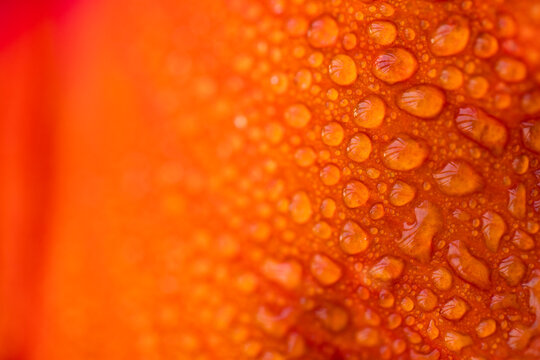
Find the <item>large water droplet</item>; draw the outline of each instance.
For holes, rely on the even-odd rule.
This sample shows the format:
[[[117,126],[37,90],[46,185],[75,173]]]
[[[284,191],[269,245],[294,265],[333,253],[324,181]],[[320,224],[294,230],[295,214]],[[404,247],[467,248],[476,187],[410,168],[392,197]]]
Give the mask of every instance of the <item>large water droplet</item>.
[[[345,54],[340,54],[333,57],[330,63],[329,68],[329,74],[332,81],[339,85],[344,86],[352,84],[356,80],[357,76],[357,70],[356,65],[353,59]]]
[[[329,47],[335,44],[339,33],[339,29],[337,24],[335,20],[331,17],[327,15],[324,15],[319,18],[315,20],[311,23],[309,28],[307,32],[307,36],[309,44],[314,47],[317,48]]]
[[[468,20],[464,17],[457,15],[452,15],[440,24],[430,37],[430,48],[433,53],[438,56],[449,56],[457,54],[464,50],[469,40],[470,32]]]
[[[360,101],[354,109],[354,113],[353,114],[355,123],[360,127],[369,128],[374,128],[379,127],[382,123],[384,119],[386,110],[386,105],[380,97],[376,95],[367,95],[364,99]]]
[[[370,138],[366,134],[362,133],[357,133],[350,139],[347,148],[347,156],[352,160],[356,162],[362,162],[368,159],[371,153],[372,149],[372,144]]]
[[[483,186],[483,182],[482,178],[474,169],[474,168],[465,162],[460,160],[454,160],[447,163],[442,169],[434,173],[433,176],[439,188],[444,194],[452,196],[461,196],[471,194],[480,190]]]
[[[377,44],[385,46],[393,43],[397,35],[397,31],[396,27],[392,22],[388,21],[381,20],[377,20],[370,23],[368,27],[368,34]]]
[[[482,216],[482,230],[485,240],[486,247],[491,251],[494,252],[498,251],[499,243],[501,238],[507,230],[507,226],[504,220],[500,215],[495,212],[491,211],[486,211]]]
[[[369,198],[369,191],[367,187],[361,182],[357,180],[352,180],[347,183],[343,189],[342,194],[345,205],[349,208],[356,208],[361,206],[365,204]]]
[[[429,260],[431,256],[432,240],[436,233],[442,228],[443,222],[440,210],[434,205],[428,201],[423,201],[415,210],[415,222],[410,224],[406,223],[400,240],[397,242],[400,249],[407,255],[424,262]]]
[[[402,48],[391,48],[380,53],[375,59],[372,70],[373,74],[379,79],[389,84],[392,84],[404,81],[408,79],[417,71],[418,63],[413,54],[409,51]]]
[[[521,124],[522,130],[522,137],[525,147],[537,153],[540,153],[540,119],[532,119]]]
[[[305,191],[299,191],[293,195],[289,208],[293,221],[299,224],[305,223],[311,218],[312,214],[312,208],[310,200]]]
[[[355,221],[349,220],[343,225],[342,231],[340,235],[339,242],[341,249],[347,254],[351,255],[355,255],[367,249],[369,242],[366,231],[363,230]]]
[[[315,278],[321,285],[327,286],[331,285],[335,283],[340,279],[342,275],[342,271],[340,267],[331,259],[327,255],[317,254],[312,258],[310,267],[311,273]]]
[[[494,153],[498,155],[501,154],[507,141],[508,136],[506,127],[500,122],[486,113],[482,110],[473,106],[467,106],[459,109],[455,121],[458,128],[463,134],[483,146],[489,149]]]
[[[383,163],[389,168],[393,170],[398,170],[405,171],[414,169],[419,167],[423,164],[429,153],[428,147],[422,140],[414,138],[406,134],[402,134],[393,140],[385,149],[383,153]]]
[[[429,85],[417,85],[407,89],[398,96],[397,101],[397,105],[403,110],[412,115],[422,118],[432,118],[438,115],[441,111],[445,102],[445,96],[443,92],[435,86]]]
[[[448,262],[457,274],[464,280],[482,289],[490,289],[490,273],[489,269],[484,262],[473,256],[461,240],[456,240],[451,242],[448,251]]]

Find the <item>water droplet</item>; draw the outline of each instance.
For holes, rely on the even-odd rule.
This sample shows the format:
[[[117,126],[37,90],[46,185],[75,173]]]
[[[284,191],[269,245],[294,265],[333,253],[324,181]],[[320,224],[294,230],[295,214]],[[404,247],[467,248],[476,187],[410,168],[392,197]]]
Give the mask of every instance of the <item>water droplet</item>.
[[[458,297],[454,297],[444,304],[440,312],[443,317],[449,320],[458,320],[462,318],[469,309],[468,305],[462,298]]]
[[[414,307],[414,302],[411,298],[407,296],[408,297],[403,298],[400,304],[401,307],[403,311],[408,312],[412,311]]]
[[[456,240],[451,242],[448,251],[448,261],[450,265],[454,270],[463,280],[472,284],[482,289],[490,289],[490,274],[489,269],[484,262],[473,256],[461,240]]]
[[[310,147],[303,147],[298,149],[295,153],[294,157],[297,164],[298,165],[302,167],[308,167],[312,165],[316,159],[316,154],[314,150]]]
[[[523,111],[527,114],[531,115],[540,112],[540,91],[536,90],[536,91],[529,92],[524,94],[521,100],[521,106]]]
[[[508,210],[515,218],[519,219],[523,219],[526,214],[526,187],[521,183],[508,191]]]
[[[409,51],[402,48],[390,48],[380,53],[375,59],[372,70],[373,74],[379,79],[389,84],[392,84],[404,81],[408,79],[417,71],[418,63],[413,54]]]
[[[326,218],[332,218],[334,215],[336,208],[336,201],[330,198],[325,198],[321,203],[320,209],[321,211],[322,216]]]
[[[355,34],[353,33],[346,33],[343,37],[342,43],[345,50],[351,50],[355,48],[357,44],[357,38]]]
[[[303,17],[299,16],[294,16],[287,20],[286,25],[286,29],[289,34],[296,37],[303,36],[307,31],[309,24],[307,20]]]
[[[436,339],[439,336],[440,332],[435,323],[434,320],[430,320],[427,330],[428,337],[432,340]]]
[[[329,164],[322,168],[320,172],[320,178],[324,185],[331,186],[336,184],[339,182],[341,175],[340,169],[336,166],[332,164]]]
[[[315,235],[319,238],[324,239],[328,239],[331,237],[332,233],[332,229],[330,225],[327,222],[323,221],[319,221],[313,226],[312,230]]]
[[[311,23],[309,28],[307,32],[307,36],[309,44],[314,47],[317,48],[329,47],[335,44],[338,37],[339,31],[338,25],[335,20],[331,17],[327,15],[322,16]]]
[[[496,323],[494,319],[488,318],[489,319],[484,319],[477,324],[476,331],[477,335],[481,338],[485,338],[491,335],[495,332],[496,328]]]
[[[522,230],[517,229],[512,237],[512,241],[516,246],[518,248],[525,251],[532,250],[535,246],[535,242],[533,238],[528,234]]]
[[[504,234],[507,230],[507,226],[504,220],[500,215],[495,212],[491,211],[486,211],[482,216],[482,230],[484,237],[486,246],[490,251],[495,252],[498,250],[500,240]]]
[[[418,140],[406,134],[402,134],[393,140],[385,149],[383,155],[383,161],[384,165],[393,170],[408,171],[420,167],[424,162],[427,157],[429,152],[428,147],[422,140]]]
[[[468,80],[466,88],[468,93],[472,98],[477,99],[484,97],[487,93],[489,89],[489,82],[485,77],[481,76],[473,76]]]
[[[343,140],[344,136],[344,129],[339,123],[335,122],[331,122],[323,127],[321,131],[321,135],[323,143],[329,146],[336,146],[340,145]]]
[[[299,334],[295,332],[289,334],[287,338],[287,350],[289,358],[296,358],[300,357],[304,355],[306,351],[306,344],[304,338]]]
[[[345,205],[349,208],[356,208],[361,206],[365,204],[369,198],[369,191],[367,187],[361,182],[357,180],[352,180],[347,183],[343,189],[342,194]]]
[[[525,122],[521,124],[522,128],[522,137],[525,147],[537,153],[540,153],[540,119],[534,119]]]
[[[424,290],[420,291],[417,297],[418,306],[424,311],[430,311],[434,309],[437,305],[438,301],[437,296],[431,290],[427,289],[422,289]]]
[[[294,80],[297,86],[302,90],[307,90],[311,86],[313,77],[311,72],[307,69],[300,69],[296,74]]]
[[[336,305],[328,305],[315,310],[315,315],[321,322],[325,328],[333,332],[339,332],[345,329],[349,321],[349,316],[347,311],[343,307]]]
[[[506,281],[510,286],[517,286],[521,281],[525,275],[526,267],[522,260],[518,257],[513,255],[503,259],[499,265],[498,269],[500,274]]]
[[[274,312],[264,306],[260,306],[258,310],[256,316],[256,320],[264,332],[274,337],[279,338],[283,337],[291,326],[293,320],[292,312],[290,308],[286,308],[277,313]]]
[[[293,221],[299,224],[303,224],[307,222],[311,218],[312,214],[312,209],[310,199],[304,191],[301,191],[294,194],[291,201],[289,208]]]
[[[310,121],[312,116],[310,110],[303,104],[295,104],[291,105],[285,109],[284,116],[286,123],[290,126],[294,128],[298,128],[299,129],[305,127]]]
[[[393,294],[389,291],[383,288],[379,294],[379,305],[384,308],[391,308],[394,304],[395,302],[395,298]]]
[[[379,203],[377,203],[372,206],[369,212],[370,217],[374,220],[378,220],[382,218],[383,217],[385,212],[383,204]]]
[[[368,34],[370,38],[374,40],[374,42],[380,45],[385,46],[392,44],[396,38],[397,32],[396,26],[390,21],[384,21],[378,20],[370,23],[368,27]]]
[[[499,48],[497,39],[492,35],[488,33],[481,33],[476,39],[474,46],[474,53],[477,57],[482,58],[489,58],[496,54]]]
[[[372,277],[377,280],[382,281],[391,281],[396,279],[400,277],[403,271],[404,267],[404,263],[402,259],[392,256],[385,256],[372,266],[369,272]]]
[[[434,205],[428,201],[423,201],[419,206],[415,208],[415,223],[405,223],[401,238],[397,243],[399,248],[407,255],[424,262],[429,260],[431,256],[432,241],[434,236],[442,227],[443,222],[440,210]]]
[[[440,170],[434,173],[433,176],[439,188],[444,194],[452,196],[461,196],[471,194],[480,190],[483,186],[483,181],[481,176],[476,172],[472,166],[461,160],[452,160],[445,164],[445,166]]]
[[[367,234],[355,221],[349,220],[344,225],[341,232],[339,240],[340,246],[343,251],[347,254],[351,255],[355,255],[364,251],[368,247],[369,243],[368,239]]]
[[[459,109],[455,121],[458,128],[464,135],[490,150],[497,155],[501,154],[506,144],[508,136],[506,127],[496,119],[490,116],[482,110],[473,106],[467,106]]]
[[[495,70],[498,76],[503,80],[507,82],[519,82],[525,79],[527,75],[527,70],[526,65],[522,62],[516,59],[506,56],[501,58],[496,62],[495,66]]]
[[[289,261],[281,262],[269,259],[263,263],[262,272],[267,278],[281,285],[287,289],[291,290],[296,288],[300,285],[302,278],[302,269],[301,265],[297,262],[293,260]]]
[[[357,76],[357,70],[356,65],[353,59],[345,54],[340,54],[333,57],[330,63],[329,68],[329,74],[332,81],[337,84],[343,86],[350,85],[356,80]]]
[[[445,96],[443,92],[435,86],[429,85],[418,85],[409,88],[402,92],[400,96],[398,97],[397,102],[398,107],[412,115],[422,118],[432,118],[438,115],[441,111],[445,102]]]
[[[326,256],[321,254],[316,254],[312,259],[310,269],[312,274],[321,285],[327,286],[332,285],[340,279],[342,275],[342,270],[333,260]]]
[[[444,291],[449,290],[452,285],[453,278],[451,273],[448,269],[444,268],[441,268],[434,270],[432,274],[432,279],[434,284],[437,289],[442,290]]]
[[[470,34],[469,23],[467,19],[458,15],[452,15],[440,24],[430,37],[430,48],[433,53],[438,56],[449,56],[457,54],[464,50],[468,43]]]
[[[529,157],[526,155],[520,155],[516,157],[515,157],[512,163],[512,166],[516,174],[521,175],[525,174],[529,168],[529,162],[530,164]]]
[[[498,35],[502,38],[506,38],[513,37],[517,32],[517,24],[516,22],[511,15],[507,14],[502,14],[498,17],[497,22],[497,29]]]
[[[455,352],[459,352],[465,347],[472,345],[472,338],[468,335],[455,331],[448,331],[445,336],[445,343],[447,348],[451,351]]]
[[[389,200],[392,205],[397,206],[403,206],[407,204],[413,200],[416,194],[416,189],[410,185],[400,180],[398,180],[393,186],[389,196]]]
[[[376,95],[369,95],[360,101],[354,109],[354,113],[353,114],[355,123],[360,127],[369,128],[375,128],[381,125],[384,119],[386,110],[386,105],[380,97]]]
[[[374,347],[378,345],[379,345],[380,340],[379,331],[376,329],[369,327],[367,327],[362,329],[357,332],[355,337],[356,341],[360,346],[369,347]]]
[[[362,133],[357,133],[350,139],[347,148],[347,156],[352,160],[356,162],[362,162],[368,159],[371,153],[372,149],[372,144],[370,138],[366,134]]]
[[[445,67],[441,72],[439,79],[441,85],[444,89],[449,90],[456,90],[462,87],[463,83],[463,74],[460,69],[454,66],[450,65]]]

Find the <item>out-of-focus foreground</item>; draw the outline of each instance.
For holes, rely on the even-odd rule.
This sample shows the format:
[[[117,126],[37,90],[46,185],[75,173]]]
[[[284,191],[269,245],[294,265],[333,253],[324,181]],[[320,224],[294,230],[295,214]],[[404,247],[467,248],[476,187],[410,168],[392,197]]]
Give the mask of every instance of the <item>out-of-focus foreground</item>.
[[[535,1],[472,0],[454,1],[392,0],[383,1],[311,0],[146,0],[128,1],[8,1],[0,7],[0,172],[0,360],[127,359],[471,359],[539,359],[540,351],[540,265],[538,259],[540,183],[540,5]]]

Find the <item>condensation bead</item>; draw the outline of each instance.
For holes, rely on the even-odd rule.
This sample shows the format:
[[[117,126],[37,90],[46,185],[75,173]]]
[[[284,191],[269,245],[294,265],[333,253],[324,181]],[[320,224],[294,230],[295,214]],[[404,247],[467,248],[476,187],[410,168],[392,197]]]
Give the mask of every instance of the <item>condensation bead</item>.
[[[496,62],[495,66],[495,70],[499,77],[503,80],[507,82],[519,82],[525,79],[527,75],[527,70],[526,65],[522,62],[516,59],[506,56],[501,58]]]
[[[313,212],[312,209],[311,202],[306,192],[301,191],[294,194],[290,203],[289,208],[293,221],[299,224],[303,224],[307,222],[311,217]]]
[[[466,136],[487,148],[497,155],[502,153],[507,141],[508,135],[506,127],[499,121],[482,110],[473,106],[466,106],[459,109],[455,119],[456,124],[459,130]]]
[[[485,96],[489,89],[489,82],[485,77],[481,76],[474,76],[469,79],[466,86],[467,91],[470,96],[475,99],[479,99]]]
[[[347,154],[348,158],[356,162],[362,162],[368,159],[371,153],[372,149],[372,144],[370,138],[364,133],[357,133],[350,139],[347,148]]]
[[[413,200],[416,194],[416,189],[412,186],[398,179],[390,191],[389,200],[392,205],[397,206],[403,206],[407,204]]]
[[[525,174],[528,170],[530,161],[528,156],[526,155],[520,155],[516,157],[515,157],[512,162],[512,166],[516,174],[521,175]]]
[[[450,351],[456,352],[460,352],[464,348],[472,345],[472,338],[468,335],[455,331],[448,331],[445,336],[444,340],[447,347]]]
[[[521,124],[522,130],[522,139],[524,144],[526,148],[540,154],[540,119],[532,119]]]
[[[327,124],[322,128],[321,132],[321,136],[323,143],[329,146],[336,146],[340,145],[343,140],[344,136],[344,130],[341,124],[336,122],[332,122]]]
[[[522,109],[525,113],[530,115],[535,114],[540,112],[540,91],[537,90],[535,91],[524,93],[521,100],[521,107]]]
[[[483,186],[483,178],[476,172],[472,166],[465,162],[460,160],[454,160],[445,164],[443,168],[433,174],[433,176],[439,188],[444,194],[452,196],[461,196],[471,194],[480,190]]]
[[[310,267],[311,273],[315,278],[321,285],[327,286],[331,285],[335,283],[340,279],[342,275],[342,271],[340,267],[331,259],[327,255],[317,254],[312,258]]]
[[[463,74],[460,69],[451,65],[444,68],[441,72],[439,79],[440,84],[444,89],[449,90],[456,90],[462,87],[464,81]]]
[[[512,239],[512,243],[515,244],[518,249],[525,250],[525,251],[532,250],[535,246],[535,242],[533,238],[523,230],[516,230],[513,235]]]
[[[329,74],[332,81],[337,84],[343,86],[350,85],[356,80],[357,76],[357,70],[356,65],[353,59],[345,54],[340,54],[333,57],[330,63],[329,68]]]
[[[374,278],[381,281],[389,281],[394,280],[400,277],[402,273],[404,268],[404,264],[403,260],[397,257],[391,256],[385,256],[372,266],[370,270],[370,275]]]
[[[369,129],[379,127],[382,123],[384,119],[386,111],[386,106],[383,100],[379,96],[375,95],[369,95],[361,100],[354,109],[353,115],[355,123],[360,127],[369,128]]]
[[[462,240],[455,240],[450,243],[447,255],[449,264],[454,270],[463,280],[472,284],[482,289],[490,289],[490,273],[489,269],[485,263],[472,255]]]
[[[341,249],[347,254],[351,255],[355,255],[360,253],[367,249],[369,242],[367,234],[356,222],[350,220],[345,223],[343,227],[340,235],[339,242]]]
[[[383,153],[383,162],[385,166],[393,170],[407,171],[420,167],[424,162],[428,155],[429,151],[427,146],[424,141],[417,139],[405,134],[402,134],[393,140],[385,149]]]
[[[361,182],[357,180],[352,180],[347,183],[343,189],[342,194],[345,205],[349,208],[356,208],[361,206],[365,204],[369,198],[369,191],[367,187]]]
[[[327,15],[322,16],[311,23],[307,32],[307,37],[309,44],[315,48],[322,48],[331,46],[335,44],[338,37],[339,31],[338,25],[335,20],[331,17]]]
[[[393,22],[381,20],[377,20],[370,23],[368,27],[368,34],[373,41],[378,44],[384,46],[389,45],[393,43],[397,35],[397,31],[396,27]]]
[[[325,198],[321,203],[320,210],[323,217],[327,218],[331,218],[334,216],[336,209],[337,206],[335,200],[334,200],[330,198]]]
[[[290,126],[294,128],[298,128],[299,129],[305,127],[310,121],[312,116],[310,110],[303,104],[295,104],[290,106],[285,109],[284,116],[286,123]]]
[[[418,67],[418,63],[414,55],[408,50],[401,48],[390,48],[378,54],[374,62],[372,69],[373,74],[379,79],[389,84],[405,81],[414,75]]]
[[[442,22],[431,35],[429,40],[430,42],[430,48],[433,53],[438,56],[449,56],[457,54],[464,50],[468,43],[470,34],[469,23],[466,18],[458,15],[453,15]]]
[[[432,274],[432,279],[434,284],[437,289],[445,291],[450,289],[452,285],[453,279],[451,272],[448,269],[444,268],[439,268],[435,270],[434,270]]]
[[[479,322],[476,328],[476,332],[477,334],[480,338],[485,338],[493,334],[496,330],[496,323],[494,319],[489,318],[483,320]]]
[[[345,50],[351,50],[355,48],[357,44],[357,38],[355,34],[353,33],[348,33],[343,36],[343,38],[342,43]]]
[[[349,315],[346,309],[340,306],[334,305],[328,305],[315,310],[316,317],[320,320],[324,327],[332,332],[339,332],[345,329],[348,324],[349,320]]]
[[[298,262],[294,261],[279,262],[274,260],[266,260],[263,265],[262,270],[263,274],[269,279],[278,283],[284,287],[288,289],[294,289],[300,286],[302,276],[302,267]]]
[[[468,305],[462,298],[458,297],[454,297],[445,303],[442,307],[440,312],[443,317],[449,320],[460,320],[465,314],[469,309]]]
[[[515,218],[520,219],[525,218],[526,212],[526,187],[521,183],[508,190],[508,207],[507,205],[508,210]]]
[[[427,289],[423,289],[417,296],[417,302],[419,307],[424,311],[430,311],[434,309],[437,305],[438,301],[437,296],[431,290]]]
[[[507,230],[507,226],[502,216],[495,212],[491,211],[486,211],[482,216],[482,230],[484,237],[486,246],[490,251],[495,252],[498,250],[500,240],[504,234]]]
[[[323,167],[320,172],[320,178],[324,185],[331,186],[335,185],[339,182],[341,175],[341,171],[336,165],[330,164]]]
[[[492,35],[488,33],[481,33],[476,39],[474,46],[474,53],[477,57],[482,58],[489,58],[495,55],[499,48],[498,42],[496,38]]]
[[[500,274],[510,286],[516,286],[520,283],[523,278],[525,274],[526,268],[524,262],[518,257],[513,255],[508,257],[507,257],[500,262],[498,269]]]
[[[429,85],[416,85],[418,86],[411,87],[402,92],[397,99],[397,105],[403,110],[412,115],[422,118],[432,118],[438,115],[441,111],[445,102],[445,96],[443,92],[435,86]]]
[[[412,223],[404,223],[401,237],[397,242],[398,247],[407,255],[423,262],[427,262],[431,256],[432,242],[433,238],[441,229],[443,224],[442,215],[439,208],[429,201],[424,201],[415,208],[415,221]]]
[[[310,147],[303,147],[298,149],[295,153],[294,157],[297,164],[298,165],[302,167],[308,167],[312,165],[316,159],[317,156],[314,150]]]

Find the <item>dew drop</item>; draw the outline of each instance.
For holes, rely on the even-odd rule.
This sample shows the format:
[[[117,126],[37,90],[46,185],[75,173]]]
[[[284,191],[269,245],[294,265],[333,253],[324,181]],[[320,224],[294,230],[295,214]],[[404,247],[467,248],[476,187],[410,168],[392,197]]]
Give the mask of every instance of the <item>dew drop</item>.
[[[391,256],[385,256],[372,266],[369,272],[372,277],[377,280],[382,281],[391,281],[396,279],[400,277],[402,273],[404,268],[404,264],[403,260],[397,257]]]
[[[281,285],[285,288],[291,290],[299,287],[302,279],[302,269],[301,265],[297,262],[293,260],[289,261],[281,262],[269,259],[263,263],[262,272],[267,278]]]
[[[451,351],[456,352],[460,352],[464,348],[472,345],[472,338],[468,335],[455,331],[448,331],[445,336],[445,343],[447,348]]]
[[[340,169],[335,165],[331,164],[330,164],[323,167],[320,172],[320,178],[324,185],[331,186],[335,185],[339,182],[341,175]]]
[[[444,167],[433,174],[433,176],[439,188],[444,194],[452,196],[461,196],[471,194],[480,190],[483,186],[483,182],[482,178],[474,169],[474,168],[467,163],[461,160],[453,160],[446,163]]]
[[[456,240],[451,242],[448,251],[448,261],[450,265],[454,270],[463,280],[472,284],[482,289],[490,289],[490,274],[489,269],[484,262],[473,256],[461,240]]]
[[[502,152],[506,144],[508,136],[506,127],[498,120],[490,116],[482,110],[473,106],[467,106],[459,109],[455,121],[458,128],[464,135],[490,150],[495,154],[500,155]]]
[[[496,54],[499,48],[498,42],[496,38],[492,35],[488,33],[481,33],[476,39],[474,46],[474,53],[477,57],[485,59],[485,58],[489,58]]]
[[[362,162],[368,159],[371,153],[372,149],[372,144],[370,138],[366,134],[362,133],[357,133],[350,139],[347,148],[347,156],[352,160],[356,162]]]
[[[470,34],[469,23],[467,19],[458,15],[453,15],[443,21],[431,35],[429,40],[430,42],[430,48],[433,53],[438,56],[449,56],[457,54],[463,51],[468,43]]]
[[[491,335],[495,332],[496,328],[496,323],[494,319],[488,318],[489,319],[484,319],[477,324],[476,331],[477,335],[481,338],[485,338]]]
[[[437,289],[445,291],[450,289],[451,285],[452,287],[453,278],[451,273],[448,269],[444,268],[439,268],[435,270],[434,270],[432,274],[432,279],[434,284]]]
[[[534,119],[525,122],[521,124],[522,130],[522,139],[525,147],[537,153],[540,153],[540,119]]]
[[[356,65],[353,59],[347,55],[340,54],[333,57],[330,63],[329,68],[329,74],[332,81],[337,84],[343,86],[350,85],[356,80],[357,76],[357,70]]]
[[[396,26],[390,21],[377,20],[370,23],[368,27],[368,34],[371,39],[376,43],[380,45],[385,46],[392,44],[396,38],[397,32]]]
[[[312,214],[312,210],[311,203],[310,199],[304,191],[301,191],[294,194],[290,203],[289,208],[293,221],[299,224],[303,224],[307,222],[311,218]]]
[[[361,182],[357,180],[352,180],[347,183],[343,189],[342,194],[345,205],[349,208],[356,208],[361,206],[365,204],[369,198],[369,191],[367,187]]]
[[[403,206],[407,204],[413,200],[416,195],[416,189],[410,185],[398,179],[390,191],[389,200],[392,205],[397,206]]]
[[[404,81],[412,77],[417,70],[418,66],[417,60],[411,52],[402,48],[390,48],[380,53],[375,59],[372,70],[373,74],[379,79],[389,84],[392,84]]]
[[[504,234],[507,230],[507,226],[503,218],[498,213],[491,211],[486,211],[482,216],[482,230],[484,237],[486,246],[490,251],[495,252],[498,250],[500,240]]]
[[[356,222],[350,220],[345,223],[343,227],[340,235],[339,242],[341,248],[346,254],[351,255],[355,255],[360,253],[367,249],[369,242],[367,234]]]
[[[499,265],[498,269],[500,274],[510,286],[516,286],[520,283],[523,278],[525,274],[526,269],[525,265],[522,260],[518,257],[513,255],[503,259]]]
[[[355,123],[360,127],[369,128],[374,128],[379,127],[382,123],[384,119],[386,110],[386,106],[383,100],[379,96],[375,95],[369,95],[360,101],[354,109],[353,115]]]
[[[325,328],[332,332],[339,332],[345,329],[349,321],[349,315],[347,311],[343,307],[336,305],[328,305],[315,310],[315,315],[321,322]]]
[[[311,273],[320,284],[324,286],[334,285],[342,276],[342,271],[340,267],[331,259],[327,255],[317,254],[312,258],[310,267]]]
[[[311,119],[311,113],[309,109],[303,104],[295,104],[291,105],[285,109],[284,116],[286,123],[290,126],[294,128],[298,128],[299,129],[304,127],[308,124]]]
[[[329,146],[336,146],[340,145],[343,140],[344,136],[344,130],[341,124],[337,122],[331,122],[323,127],[321,131],[321,136],[323,143]]]
[[[432,118],[438,115],[441,111],[445,102],[445,96],[443,92],[435,86],[429,85],[418,85],[409,88],[402,92],[397,99],[397,103],[398,107],[412,115],[422,118]]]
[[[393,170],[408,171],[420,167],[424,162],[428,155],[429,151],[427,145],[422,140],[416,139],[406,134],[402,134],[393,140],[385,149],[383,153],[383,162],[385,166]]]
[[[517,219],[521,219],[525,218],[526,212],[526,187],[521,183],[508,190],[508,209],[511,214]]]
[[[513,238],[512,236],[512,241],[516,246],[518,249],[525,250],[525,251],[532,250],[535,246],[535,242],[533,238],[528,234],[524,231],[519,229],[514,232]]]
[[[335,20],[331,17],[327,15],[323,15],[323,16],[315,20],[311,23],[309,28],[307,32],[307,36],[309,44],[315,48],[320,48],[327,47],[331,46],[335,44],[338,38],[339,30],[338,26]]]
[[[468,305],[462,298],[458,297],[454,297],[447,302],[443,305],[440,312],[443,317],[449,320],[460,320],[465,314],[469,309]]]
[[[456,90],[462,87],[464,79],[463,78],[463,74],[460,69],[451,65],[446,67],[442,70],[439,78],[440,84],[444,89],[449,90]]]
[[[437,296],[431,290],[427,289],[422,289],[424,290],[420,291],[417,297],[418,306],[424,311],[430,311],[434,309],[437,305],[438,301]]]
[[[525,79],[527,75],[527,70],[526,65],[522,62],[516,59],[506,56],[501,58],[496,62],[495,67],[495,71],[499,77],[503,80],[507,82],[519,82]]]

